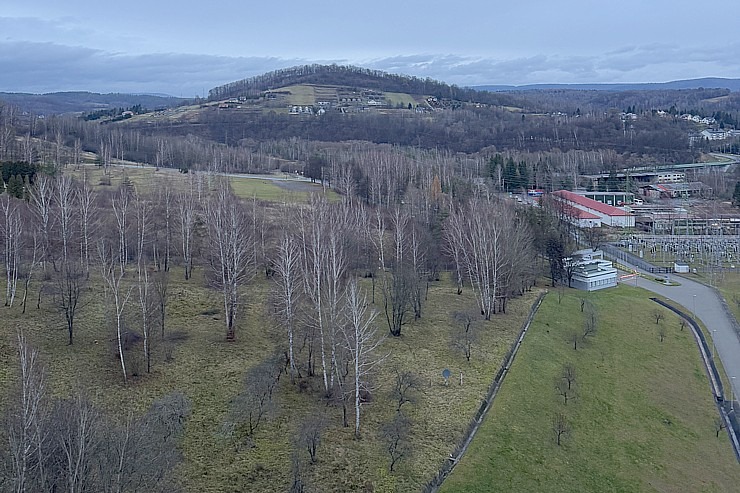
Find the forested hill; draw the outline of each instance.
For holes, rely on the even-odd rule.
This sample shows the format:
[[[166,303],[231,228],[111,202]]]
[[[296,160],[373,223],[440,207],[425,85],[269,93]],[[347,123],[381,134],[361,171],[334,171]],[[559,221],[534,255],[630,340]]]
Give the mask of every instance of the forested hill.
[[[185,99],[162,95],[112,93],[104,94],[82,91],[71,91],[40,94],[22,93],[12,93],[0,92],[0,100],[11,104],[26,112],[45,115],[55,114],[88,112],[118,108],[126,108],[138,105],[142,107],[152,109],[173,107],[182,103]]]
[[[292,85],[306,84],[332,85],[429,96],[433,96],[438,98],[498,105],[508,105],[518,100],[514,95],[479,91],[448,84],[428,78],[423,78],[393,74],[381,71],[352,66],[312,64],[277,70],[213,88],[209,92],[209,100],[218,100],[239,97],[255,97],[268,90]]]

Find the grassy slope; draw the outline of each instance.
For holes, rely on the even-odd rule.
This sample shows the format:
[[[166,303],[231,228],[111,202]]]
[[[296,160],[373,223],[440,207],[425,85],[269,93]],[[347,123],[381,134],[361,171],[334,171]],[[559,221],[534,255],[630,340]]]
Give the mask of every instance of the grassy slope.
[[[413,107],[419,104],[417,99],[410,95],[405,93],[385,92],[384,95],[388,103],[391,107],[395,107],[396,105],[400,104],[405,107],[409,104],[412,104]]]
[[[294,105],[309,106],[313,106],[316,102],[315,89],[313,85],[293,85],[279,88],[277,91],[290,91],[290,95],[288,99],[289,104]]]
[[[404,336],[385,340],[381,352],[390,354],[378,376],[372,402],[363,407],[363,439],[355,441],[351,428],[341,428],[341,409],[322,400],[319,379],[310,380],[312,391],[299,393],[283,378],[280,385],[280,410],[256,432],[254,449],[222,434],[231,399],[239,392],[244,373],[282,343],[282,330],[267,316],[266,300],[271,284],[259,278],[248,288],[246,315],[240,325],[236,343],[225,343],[222,314],[208,314],[221,307],[219,295],[205,288],[200,268],[193,280],[184,282],[180,268],[172,271],[167,333],[179,332],[172,362],[164,362],[163,344],[158,336],[154,341],[153,374],[137,377],[124,388],[117,360],[110,347],[115,335],[106,327],[103,314],[102,285],[94,280],[86,297],[89,302],[79,314],[74,345],[68,347],[63,316],[52,307],[48,294],[38,311],[32,304],[24,317],[18,307],[0,307],[0,395],[5,397],[15,377],[15,327],[22,324],[32,344],[39,349],[48,371],[50,388],[54,395],[65,396],[81,385],[106,412],[123,417],[130,409],[142,413],[155,398],[174,390],[183,390],[193,402],[193,412],[187,423],[182,448],[185,458],[180,470],[187,491],[204,492],[286,490],[290,481],[291,440],[302,417],[313,412],[327,415],[330,425],[323,437],[318,462],[305,470],[309,481],[319,491],[360,491],[370,484],[378,491],[411,491],[420,489],[456,444],[498,368],[521,323],[535,294],[513,301],[508,312],[483,325],[483,336],[470,364],[448,344],[452,325],[448,313],[473,301],[469,291],[458,297],[448,280],[432,285],[423,319],[404,328]],[[399,465],[392,476],[387,471],[388,461],[376,432],[395,412],[389,398],[394,366],[418,371],[426,385],[417,405],[405,405],[415,424],[413,432],[414,455]],[[449,367],[456,377],[454,386],[444,387],[440,372]],[[135,331],[139,328],[133,303],[126,323]],[[140,357],[138,349],[127,356],[130,365]],[[456,384],[460,371],[464,372],[465,385]],[[377,319],[381,334],[386,332],[383,319]]]
[[[621,287],[596,294],[592,297],[600,312],[600,331],[577,351],[564,339],[571,328],[583,326],[576,293],[570,292],[558,306],[557,296],[552,294],[547,297],[487,419],[466,455],[445,484],[443,492],[533,491],[564,492],[589,491],[737,491],[740,471],[724,431],[716,439],[712,423],[716,413],[706,376],[701,366],[696,346],[689,332],[679,330],[678,322],[672,314],[666,314],[667,339],[661,343],[650,315],[655,306],[646,293],[631,287]],[[578,374],[575,400],[565,405],[554,389],[554,382],[566,361],[575,363]],[[558,412],[566,413],[573,430],[561,448],[556,446],[551,426],[552,416]]]

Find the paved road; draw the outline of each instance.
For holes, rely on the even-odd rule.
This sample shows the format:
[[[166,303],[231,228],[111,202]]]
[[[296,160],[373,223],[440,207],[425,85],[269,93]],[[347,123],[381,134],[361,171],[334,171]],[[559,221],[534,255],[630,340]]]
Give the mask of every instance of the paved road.
[[[723,364],[726,374],[730,377],[736,401],[740,392],[740,339],[716,292],[703,284],[684,278],[676,278],[681,286],[670,286],[651,281],[645,278],[637,278],[637,286],[654,292],[660,297],[666,298],[680,304],[704,323],[710,333],[706,335],[712,338],[707,341],[713,340],[717,355]],[[645,274],[651,278],[655,275]],[[731,379],[735,375],[738,379]],[[725,398],[731,398],[727,394]],[[633,280],[627,283],[632,284]]]

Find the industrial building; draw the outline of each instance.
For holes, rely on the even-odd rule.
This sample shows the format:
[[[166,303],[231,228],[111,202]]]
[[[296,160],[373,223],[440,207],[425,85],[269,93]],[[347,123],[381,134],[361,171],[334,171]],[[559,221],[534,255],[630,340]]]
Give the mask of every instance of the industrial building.
[[[600,202],[566,190],[561,190],[552,193],[552,195],[557,201],[565,206],[564,212],[575,221],[582,219],[572,213],[573,208],[577,209],[590,215],[597,216],[600,220],[600,224],[591,226],[591,227],[603,225],[622,228],[631,227],[635,227],[635,216],[623,209]]]

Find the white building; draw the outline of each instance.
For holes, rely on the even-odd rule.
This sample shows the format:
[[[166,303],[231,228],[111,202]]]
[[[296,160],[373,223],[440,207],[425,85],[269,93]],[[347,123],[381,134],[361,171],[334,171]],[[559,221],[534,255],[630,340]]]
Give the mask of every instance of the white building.
[[[561,203],[566,204],[566,207],[573,207],[592,215],[599,217],[603,225],[615,227],[635,227],[635,216],[623,209],[605,204],[585,197],[566,190],[560,190],[551,194]]]
[[[574,260],[575,266],[571,282],[572,287],[580,290],[593,291],[617,286],[617,269],[613,265],[611,261],[600,259],[593,259],[587,260]]]
[[[689,266],[687,263],[679,261],[675,261],[674,264],[674,272],[677,273],[689,273]]]
[[[723,140],[728,138],[728,133],[723,130],[714,130],[709,129],[701,131],[701,135],[708,140]]]
[[[679,183],[684,182],[686,177],[684,172],[667,171],[665,172],[659,172],[656,179],[657,183]]]

